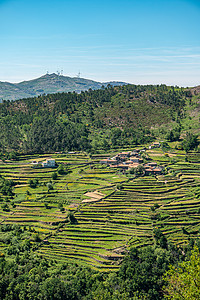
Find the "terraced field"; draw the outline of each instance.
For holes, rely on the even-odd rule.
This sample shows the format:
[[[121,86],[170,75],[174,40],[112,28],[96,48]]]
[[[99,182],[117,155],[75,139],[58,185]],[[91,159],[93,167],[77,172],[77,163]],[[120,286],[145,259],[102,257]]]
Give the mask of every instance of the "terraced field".
[[[10,210],[6,212],[0,209],[0,222],[7,224],[17,223],[35,229],[40,235],[42,241],[33,247],[35,252],[47,258],[52,258],[60,262],[72,261],[78,263],[89,265],[104,271],[117,268],[124,254],[130,246],[141,247],[155,243],[154,230],[158,227],[170,242],[183,245],[188,239],[199,235],[200,221],[200,163],[198,153],[190,153],[186,162],[184,153],[174,153],[173,157],[175,161],[171,160],[172,153],[168,156],[158,149],[147,151],[149,156],[169,169],[168,174],[160,176],[148,176],[136,178],[123,174],[102,166],[98,163],[102,156],[98,156],[90,158],[86,154],[52,155],[58,163],[66,164],[71,172],[60,176],[55,180],[50,179],[55,169],[32,169],[30,163],[32,159],[45,160],[45,156],[29,157],[21,157],[20,162],[0,164],[0,173],[6,178],[13,179],[17,184],[15,188],[14,207],[8,202]],[[35,189],[28,187],[27,180],[31,178],[39,178],[39,185]],[[70,224],[67,220],[68,211],[73,211],[77,222],[76,224]],[[46,184],[52,180],[53,190],[48,191]],[[5,249],[6,245],[0,244],[1,252]],[[84,201],[88,198],[90,194],[93,201]]]

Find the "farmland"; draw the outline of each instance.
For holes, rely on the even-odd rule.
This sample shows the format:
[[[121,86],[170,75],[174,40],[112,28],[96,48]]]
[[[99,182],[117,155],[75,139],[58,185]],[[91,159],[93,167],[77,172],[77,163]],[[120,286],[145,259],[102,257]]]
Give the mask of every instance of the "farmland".
[[[92,156],[82,152],[63,154],[52,154],[58,165],[62,164],[68,171],[53,180],[51,175],[57,170],[53,168],[33,168],[31,163],[34,159],[40,162],[51,156],[46,154],[40,155],[30,155],[20,156],[18,161],[8,161],[0,163],[0,173],[5,179],[14,180],[14,197],[1,196],[0,218],[1,224],[18,224],[29,229],[39,236],[39,242],[32,241],[32,251],[46,258],[55,259],[58,263],[67,262],[74,262],[104,271],[118,269],[123,256],[131,246],[138,248],[155,243],[155,232],[158,228],[169,242],[180,245],[186,244],[188,240],[199,236],[200,222],[200,165],[199,152],[190,152],[185,159],[185,152],[174,149],[166,155],[160,148],[145,151],[149,158],[168,169],[168,172],[164,175],[136,177],[130,174],[124,174],[118,170],[114,170],[99,163],[102,158],[109,157],[115,153],[104,153]],[[38,183],[35,188],[31,188],[28,182],[38,178]],[[0,251],[5,252],[8,245],[1,240]],[[73,214],[75,222],[69,222],[69,211]],[[52,189],[47,188],[49,182]]]

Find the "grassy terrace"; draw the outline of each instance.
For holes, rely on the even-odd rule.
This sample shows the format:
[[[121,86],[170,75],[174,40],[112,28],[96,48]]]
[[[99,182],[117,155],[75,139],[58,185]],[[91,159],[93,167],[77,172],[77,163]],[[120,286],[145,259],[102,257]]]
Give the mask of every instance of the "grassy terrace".
[[[134,178],[103,166],[98,163],[103,157],[108,157],[109,153],[90,157],[81,153],[67,155],[61,154],[50,155],[58,162],[68,166],[70,173],[58,176],[57,180],[52,180],[52,174],[57,169],[32,169],[31,160],[43,161],[50,156],[47,155],[23,156],[18,162],[0,163],[0,174],[8,179],[12,179],[16,184],[14,189],[15,195],[11,201],[2,195],[1,203],[7,202],[10,211],[5,211],[0,204],[0,223],[5,224],[12,224],[16,223],[24,226],[28,226],[38,232],[41,239],[40,243],[33,244],[35,252],[47,258],[52,258],[61,263],[69,260],[78,263],[92,266],[104,271],[118,268],[123,255],[130,246],[141,247],[154,244],[153,230],[158,227],[166,237],[173,243],[182,244],[190,238],[199,236],[200,220],[200,165],[198,153],[190,153],[185,162],[185,153],[173,152],[173,160],[168,156],[159,149],[154,149],[146,151],[151,159],[170,168],[170,172],[166,175],[142,177]],[[91,197],[84,194],[90,192],[95,194],[97,190],[102,195],[102,199],[91,202],[81,202]],[[68,211],[73,211],[78,224],[71,224],[67,222]],[[29,188],[28,179],[39,179],[39,185],[35,188]],[[6,251],[7,245],[0,242],[0,252]],[[53,189],[48,191],[46,183],[52,181]]]

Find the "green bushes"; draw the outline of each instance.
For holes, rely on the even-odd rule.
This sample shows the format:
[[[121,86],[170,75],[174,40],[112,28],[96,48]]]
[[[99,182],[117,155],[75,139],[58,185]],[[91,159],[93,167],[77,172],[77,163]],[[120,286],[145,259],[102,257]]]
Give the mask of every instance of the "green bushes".
[[[58,205],[58,209],[59,208],[61,212],[64,212],[65,210],[62,203],[59,203]]]
[[[182,143],[183,148],[187,153],[190,150],[192,150],[198,147],[199,142],[198,141],[198,135],[194,135],[194,134],[188,132]]]
[[[7,203],[5,203],[1,205],[2,210],[8,212],[10,211],[10,209]]]
[[[39,184],[39,182],[38,178],[34,178],[36,179],[31,180],[33,179],[29,179],[28,181],[29,187],[34,188],[36,188]]]
[[[199,299],[200,295],[200,280],[199,282],[200,275],[199,273],[200,261],[199,257],[200,255],[198,247],[195,245],[194,249],[192,250],[191,255],[189,261],[182,262],[177,266],[170,266],[169,271],[165,273],[164,280],[167,282],[164,288],[164,292],[166,299],[170,299],[174,300],[182,298],[188,300],[194,300]]]
[[[73,213],[74,212],[69,212],[67,216],[67,218],[70,224],[77,224],[78,222]]]
[[[162,234],[161,230],[157,228],[156,227],[153,231],[154,236],[157,246],[158,244],[161,248],[166,249],[168,248],[168,245],[166,237]]]
[[[53,186],[54,185],[50,182],[49,181],[46,185],[48,190],[49,193],[49,191],[54,189]]]
[[[3,195],[8,196],[13,196],[14,194],[12,188],[14,186],[14,182],[12,180],[8,180],[3,177],[0,174],[0,191]]]
[[[58,174],[60,175],[64,175],[69,173],[70,171],[69,172],[69,167],[66,165],[65,164],[65,168],[63,164],[60,164],[57,170]]]
[[[53,172],[51,176],[52,178],[52,180],[56,180],[58,178],[58,174],[55,172]]]

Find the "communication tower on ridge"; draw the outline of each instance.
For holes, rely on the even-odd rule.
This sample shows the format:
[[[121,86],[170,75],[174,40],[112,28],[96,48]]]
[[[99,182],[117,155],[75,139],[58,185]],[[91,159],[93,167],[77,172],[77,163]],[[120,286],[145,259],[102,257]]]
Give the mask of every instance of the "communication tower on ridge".
[[[77,75],[77,78],[80,78],[81,75],[80,70]]]

